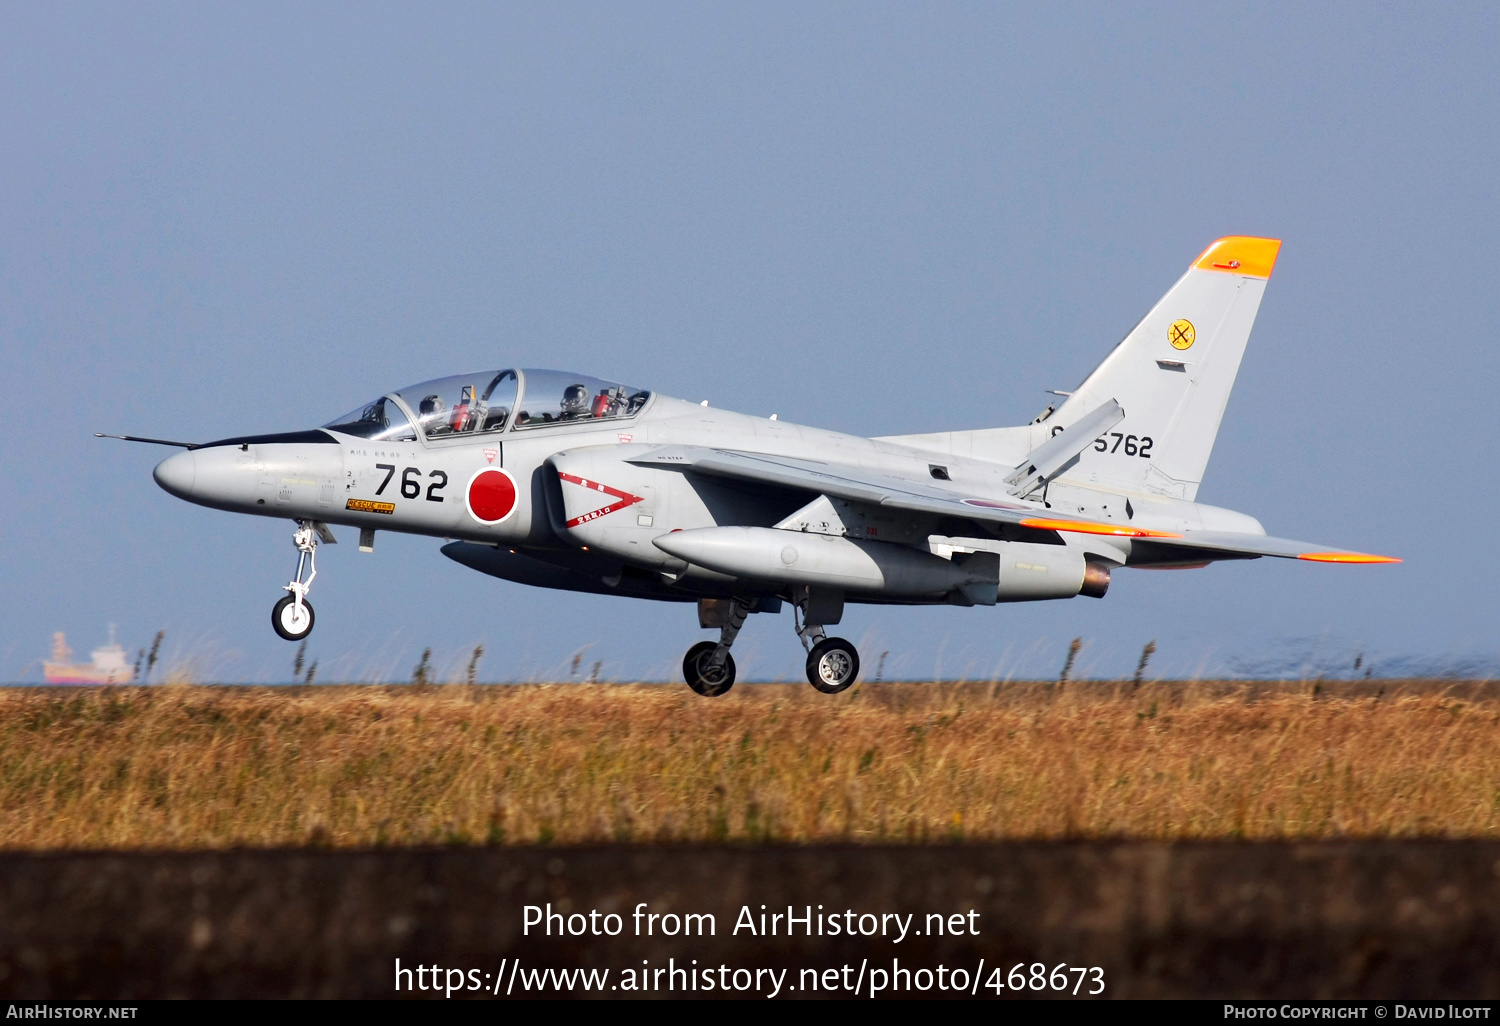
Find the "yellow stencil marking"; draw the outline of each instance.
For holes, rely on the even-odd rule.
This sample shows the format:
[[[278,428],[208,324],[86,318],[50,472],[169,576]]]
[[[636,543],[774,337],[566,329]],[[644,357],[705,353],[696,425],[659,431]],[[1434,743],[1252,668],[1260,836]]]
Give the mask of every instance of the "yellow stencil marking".
[[[1169,328],[1168,338],[1172,346],[1178,350],[1186,350],[1193,345],[1195,338],[1195,330],[1193,324],[1189,321],[1182,318],[1173,322]]]

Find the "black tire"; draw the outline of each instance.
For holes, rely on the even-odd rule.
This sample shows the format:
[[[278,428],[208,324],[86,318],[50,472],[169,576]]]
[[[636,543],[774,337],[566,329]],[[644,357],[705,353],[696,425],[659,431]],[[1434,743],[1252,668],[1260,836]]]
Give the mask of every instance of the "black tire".
[[[732,655],[726,653],[723,664],[719,667],[705,668],[704,660],[716,650],[717,643],[704,641],[694,645],[688,650],[683,663],[683,672],[689,687],[696,693],[705,697],[719,697],[728,692],[734,683],[736,670]]]
[[[852,686],[858,678],[860,664],[857,651],[852,644],[842,638],[828,638],[814,645],[808,656],[806,664],[807,676],[813,687],[824,694],[837,694]]]
[[[313,629],[315,618],[314,609],[305,598],[302,604],[307,614],[307,625],[299,632],[295,630],[295,624],[284,623],[283,612],[295,602],[293,596],[287,595],[278,601],[273,607],[271,619],[274,631],[282,638],[289,641],[299,641],[307,637]]]

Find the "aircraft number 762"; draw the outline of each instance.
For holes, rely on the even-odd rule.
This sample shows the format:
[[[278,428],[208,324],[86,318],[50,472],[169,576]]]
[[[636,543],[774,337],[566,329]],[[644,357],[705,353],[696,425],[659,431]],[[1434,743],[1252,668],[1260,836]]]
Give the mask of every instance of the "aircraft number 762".
[[[402,472],[400,487],[400,494],[405,498],[414,499],[421,495],[420,469],[415,467],[405,467]],[[448,474],[441,470],[429,471],[428,477],[436,479],[427,486],[427,501],[440,502],[444,501],[443,496],[436,494],[448,485]],[[389,484],[396,468],[394,464],[375,464],[376,469],[386,471],[385,476],[374,494],[381,495]]]

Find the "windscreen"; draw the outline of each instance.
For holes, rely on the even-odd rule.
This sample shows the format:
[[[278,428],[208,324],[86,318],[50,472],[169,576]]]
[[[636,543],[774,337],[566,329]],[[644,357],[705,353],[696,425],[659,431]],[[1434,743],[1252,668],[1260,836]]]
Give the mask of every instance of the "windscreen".
[[[415,441],[416,432],[408,417],[402,411],[397,403],[386,397],[382,397],[325,425],[330,430],[373,440],[386,440]]]

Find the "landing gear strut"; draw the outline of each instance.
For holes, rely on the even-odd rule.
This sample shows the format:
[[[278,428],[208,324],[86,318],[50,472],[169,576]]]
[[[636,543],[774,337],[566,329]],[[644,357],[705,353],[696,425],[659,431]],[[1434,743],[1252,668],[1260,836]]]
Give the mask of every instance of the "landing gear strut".
[[[736,598],[714,610],[722,633],[718,643],[703,641],[691,647],[684,658],[683,671],[689,687],[698,694],[707,697],[718,697],[728,692],[735,681],[735,664],[729,650],[755,603],[754,599]],[[707,617],[700,607],[700,622]]]
[[[316,575],[315,555],[320,533],[311,521],[296,520],[297,527],[293,541],[299,553],[295,577],[284,589],[290,593],[275,603],[272,612],[272,626],[278,635],[287,641],[299,641],[310,633],[314,624],[314,611],[306,596]]]
[[[856,683],[860,666],[858,654],[854,645],[843,638],[826,638],[823,626],[814,620],[823,618],[816,613],[817,606],[810,592],[802,592],[794,606],[794,624],[798,635],[807,651],[806,671],[809,681],[815,689],[825,694],[838,694]],[[842,601],[838,605],[838,614],[830,618],[836,623],[842,611]]]

